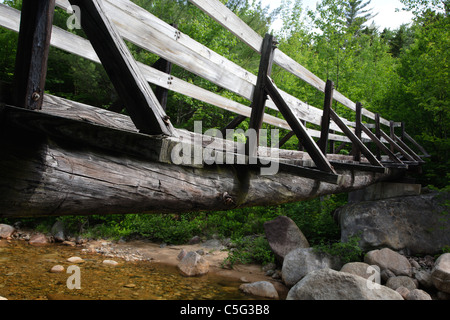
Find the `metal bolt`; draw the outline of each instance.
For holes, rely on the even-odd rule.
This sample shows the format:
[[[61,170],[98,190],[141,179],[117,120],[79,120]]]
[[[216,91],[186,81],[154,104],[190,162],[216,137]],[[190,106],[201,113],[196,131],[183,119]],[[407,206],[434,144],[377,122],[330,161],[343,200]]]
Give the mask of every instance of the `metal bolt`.
[[[166,115],[163,117],[164,124],[165,123],[167,125],[171,124],[170,123],[170,117]]]
[[[40,98],[41,97],[39,93],[35,92],[34,92],[31,97],[33,101],[37,102]]]

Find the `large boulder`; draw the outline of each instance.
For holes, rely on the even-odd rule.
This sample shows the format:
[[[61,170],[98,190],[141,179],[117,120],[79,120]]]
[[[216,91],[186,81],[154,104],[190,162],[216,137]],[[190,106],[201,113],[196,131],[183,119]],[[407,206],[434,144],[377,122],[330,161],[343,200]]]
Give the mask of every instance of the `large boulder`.
[[[359,245],[365,251],[387,247],[397,251],[401,251],[409,255],[434,255],[439,253],[443,247],[450,244],[450,219],[441,213],[449,211],[444,202],[450,199],[449,193],[430,192],[419,196],[412,196],[373,201],[366,201],[355,203],[350,203],[335,212],[341,228],[341,241],[346,242],[354,236],[358,236],[360,240]]]
[[[450,293],[450,253],[445,253],[439,257],[436,261],[435,266],[433,270],[431,275],[433,284],[438,290],[446,293]]]
[[[273,220],[264,223],[265,234],[269,244],[277,260],[282,263],[287,254],[294,249],[299,248],[309,248],[310,246],[308,241],[293,220],[285,216],[280,216]]]
[[[340,269],[342,265],[339,259],[323,252],[318,252],[311,248],[297,248],[288,253],[285,257],[282,268],[282,279],[286,286],[291,287],[294,285],[309,273],[313,271],[326,268],[335,269]]]
[[[364,258],[364,262],[370,265],[376,265],[380,267],[381,271],[385,270],[389,270],[397,276],[405,276],[412,277],[412,267],[410,263],[406,257],[388,248],[384,248],[380,250],[373,250],[367,253]]]
[[[209,263],[202,256],[195,252],[191,251],[186,254],[183,258],[178,265],[178,268],[181,274],[188,277],[195,276],[199,276],[207,274],[209,271]]]
[[[359,276],[344,272],[340,272],[330,269],[322,269],[311,272],[295,285],[290,290],[287,296],[287,300],[403,300],[402,296],[397,292],[391,289],[381,285],[374,287],[369,284],[367,280]]]

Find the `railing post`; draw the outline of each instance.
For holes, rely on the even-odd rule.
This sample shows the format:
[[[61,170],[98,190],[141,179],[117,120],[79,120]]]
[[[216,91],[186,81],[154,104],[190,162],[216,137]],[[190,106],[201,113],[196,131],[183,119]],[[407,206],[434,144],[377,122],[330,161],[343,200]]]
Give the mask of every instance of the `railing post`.
[[[394,121],[391,120],[390,123],[390,137],[394,142],[395,140],[395,134]],[[394,152],[395,152],[395,149],[393,145],[391,145],[391,151]]]
[[[359,101],[356,104],[356,118],[355,135],[359,138],[357,139],[361,140],[362,134],[362,105]],[[354,161],[360,162],[361,160],[361,150],[359,146],[355,144],[353,146],[353,153]]]
[[[251,139],[247,139],[246,150],[248,157],[257,157],[257,152],[259,144],[259,133],[262,126],[264,115],[267,98],[266,85],[268,77],[271,75],[275,45],[275,40],[274,36],[270,34],[266,34],[261,49],[261,57],[257,81],[253,94],[252,109],[249,126],[249,130],[254,130],[256,133],[257,141],[251,141]]]
[[[19,36],[16,57],[15,72],[13,86],[13,102],[15,106],[33,110],[38,110],[42,108],[43,96],[44,95],[50,42],[55,6],[55,0],[23,0]]]
[[[375,115],[375,135],[379,141],[380,139],[381,141],[381,131],[380,120],[380,116],[377,112]],[[381,160],[381,149],[377,146],[376,152],[377,154],[377,159],[380,160]],[[392,147],[391,150],[392,152]]]
[[[321,122],[321,136],[318,142],[319,148],[325,156],[327,154],[328,144],[328,139],[330,123],[330,111],[332,106],[333,100],[334,82],[328,79],[326,83],[325,94],[325,98],[324,105],[323,114]]]

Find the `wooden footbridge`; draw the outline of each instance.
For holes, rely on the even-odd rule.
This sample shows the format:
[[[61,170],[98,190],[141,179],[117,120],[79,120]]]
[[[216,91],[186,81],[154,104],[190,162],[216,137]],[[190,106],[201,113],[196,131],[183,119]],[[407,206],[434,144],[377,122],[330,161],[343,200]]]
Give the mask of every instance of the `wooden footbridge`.
[[[128,0],[33,0],[24,0],[21,12],[0,3],[0,26],[19,32],[14,82],[1,87],[0,124],[2,155],[0,159],[0,216],[9,217],[92,214],[188,212],[206,210],[225,210],[238,207],[279,204],[313,198],[318,196],[360,189],[377,182],[401,179],[407,172],[420,170],[426,151],[406,133],[404,124],[389,121],[355,103],[334,89],[333,82],[320,79],[277,48],[274,36],[261,37],[218,0],[189,0],[261,55],[259,73],[255,75],[223,57]],[[129,116],[64,99],[44,93],[49,45],[103,65],[123,103]],[[269,147],[248,142],[244,144],[229,140],[174,128],[165,110],[168,90],[182,94],[236,114],[236,119],[222,131],[234,129],[248,117],[257,139],[263,122],[291,132],[276,145]],[[314,107],[279,89],[270,77],[273,63],[278,65],[325,94],[323,108]],[[196,86],[169,74],[172,63],[248,100],[247,106]],[[52,25],[55,5],[67,10],[77,7],[88,40]],[[153,67],[136,62],[123,40],[128,41],[159,56],[160,60]],[[356,113],[356,122],[340,117],[331,107],[334,100]],[[300,151],[282,149],[284,143],[295,135],[303,145]],[[339,155],[337,145],[352,144],[352,155]],[[266,113],[266,108],[279,111],[280,118]],[[205,155],[205,150],[209,157],[198,162],[198,155]],[[155,94],[148,83],[157,85],[158,89]],[[308,123],[320,126],[320,130],[311,129]]]

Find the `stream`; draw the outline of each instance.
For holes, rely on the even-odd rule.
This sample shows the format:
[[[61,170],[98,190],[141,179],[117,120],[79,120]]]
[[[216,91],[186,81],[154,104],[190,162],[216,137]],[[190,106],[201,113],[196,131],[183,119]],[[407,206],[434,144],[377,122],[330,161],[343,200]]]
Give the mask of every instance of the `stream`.
[[[239,291],[240,282],[233,281],[212,275],[192,278],[182,276],[175,267],[160,265],[147,261],[128,261],[118,258],[112,258],[120,264],[113,266],[105,265],[103,261],[109,259],[100,254],[90,254],[82,252],[80,248],[54,244],[47,246],[33,246],[22,240],[0,240],[0,296],[12,300],[250,300],[254,298]],[[71,270],[72,265],[78,267],[79,275],[78,280],[81,288],[68,289],[75,283],[76,272]],[[50,272],[51,268],[56,265],[64,266],[64,271],[59,273]],[[83,258],[83,262],[78,263],[68,262],[67,259],[74,256]]]

